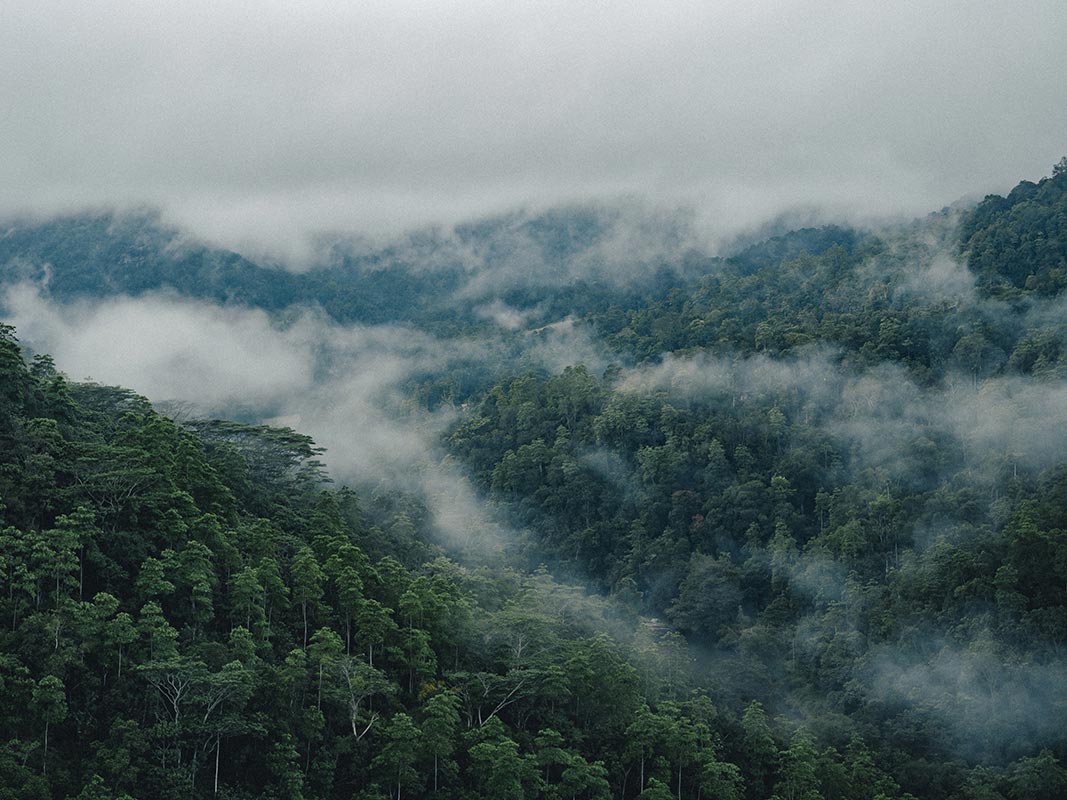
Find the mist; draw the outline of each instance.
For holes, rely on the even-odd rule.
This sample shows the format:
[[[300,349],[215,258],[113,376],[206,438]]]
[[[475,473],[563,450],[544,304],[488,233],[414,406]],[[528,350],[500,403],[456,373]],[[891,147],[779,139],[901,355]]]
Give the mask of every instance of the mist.
[[[47,215],[90,207],[160,206],[167,220],[242,253],[306,263],[323,231],[377,236],[499,213],[637,196],[657,206],[690,208],[702,240],[716,242],[792,209],[817,207],[827,220],[911,216],[967,196],[1005,190],[1022,175],[1037,176],[1062,154],[1062,131],[1067,128],[1063,5],[1047,0],[1011,7],[992,2],[897,6],[797,1],[773,4],[684,2],[661,8],[550,3],[521,8],[500,3],[363,3],[349,8],[315,1],[295,9],[276,4],[157,3],[151,10],[118,0],[90,6],[18,1],[4,4],[1,100],[7,113],[0,134],[0,213]]]
[[[735,357],[702,354],[692,357],[665,356],[658,364],[634,368],[621,374],[619,389],[630,392],[662,391],[679,402],[759,402],[788,409],[797,421],[818,425],[838,442],[857,473],[868,469],[888,480],[910,483],[920,479],[929,489],[965,469],[973,476],[989,479],[1006,464],[1018,464],[1039,471],[1059,463],[1067,446],[1067,379],[1061,377],[1036,378],[1009,374],[975,380],[974,374],[950,370],[943,387],[924,387],[898,363],[861,368],[851,365],[841,352],[822,346],[779,359],[762,355]],[[934,475],[929,475],[926,460],[934,442],[940,442],[943,459]],[[952,441],[954,449],[943,446]]]
[[[524,541],[503,510],[486,501],[461,468],[444,454],[440,438],[464,411],[444,402],[431,411],[410,398],[405,384],[417,375],[445,373],[452,364],[466,360],[492,365],[504,374],[531,367],[555,374],[569,364],[584,363],[597,372],[611,364],[611,354],[571,318],[530,330],[530,317],[496,300],[480,308],[496,328],[477,337],[443,338],[400,325],[340,325],[312,306],[278,319],[256,310],[208,304],[165,293],[62,305],[50,299],[34,283],[10,287],[1,303],[23,342],[36,351],[51,353],[71,378],[127,385],[158,403],[175,400],[191,404],[194,415],[229,416],[294,427],[327,449],[323,459],[337,482],[408,492],[425,504],[439,544],[488,564]],[[620,370],[617,388],[632,393],[663,393],[681,403],[754,403],[780,407],[831,436],[846,455],[853,478],[882,490],[888,481],[933,488],[966,470],[970,478],[990,481],[1002,464],[1014,460],[1036,470],[1058,463],[1067,445],[1067,380],[999,376],[976,381],[970,373],[951,373],[943,387],[924,387],[897,364],[858,368],[831,346],[802,349],[790,357],[709,355],[662,357],[658,363]],[[929,631],[930,646],[881,647],[865,662],[862,682],[854,687],[868,702],[909,709],[936,720],[946,734],[942,745],[965,759],[992,752],[1022,752],[1057,735],[1057,696],[1067,673],[1061,659],[1019,666],[982,647],[981,635]],[[852,602],[846,569],[820,552],[799,552],[787,567],[788,580],[796,593],[825,612],[831,604]],[[579,593],[561,599],[589,630],[608,629],[625,640],[634,634],[617,603]],[[595,449],[580,453],[581,462],[637,501],[641,490],[629,464],[609,450]],[[801,658],[814,657],[822,645],[819,614],[799,622],[797,647]],[[932,475],[915,442],[931,439],[956,443]],[[958,532],[948,519],[943,530],[913,531],[918,559],[934,543]],[[724,664],[717,654],[694,649],[694,669],[714,675]],[[838,623],[843,632],[855,633],[847,613]],[[1054,306],[1045,303],[1040,313],[1055,319]]]
[[[282,322],[258,310],[213,305],[166,293],[64,304],[46,298],[38,285],[24,283],[8,288],[0,298],[0,308],[30,350],[50,354],[71,379],[130,387],[165,411],[176,409],[184,416],[232,418],[292,428],[310,436],[326,450],[321,458],[335,481],[374,490],[382,488],[412,494],[425,503],[441,543],[459,553],[473,554],[483,564],[513,545],[519,534],[481,498],[462,470],[442,450],[441,437],[461,412],[448,402],[429,410],[411,398],[407,383],[417,376],[446,374],[450,368],[473,361],[490,370],[561,370],[564,365],[598,357],[599,348],[570,322],[519,335],[521,354],[516,362],[507,360],[515,348],[491,336],[441,339],[404,326],[339,325],[315,308],[308,308]]]

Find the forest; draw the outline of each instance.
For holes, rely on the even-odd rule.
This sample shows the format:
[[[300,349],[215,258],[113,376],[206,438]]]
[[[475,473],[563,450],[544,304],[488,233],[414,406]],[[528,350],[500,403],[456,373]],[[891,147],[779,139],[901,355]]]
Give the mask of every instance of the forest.
[[[182,244],[154,218],[85,215],[11,226],[0,239],[8,306],[23,297],[73,316],[94,302],[178,297],[229,313],[262,312],[276,331],[302,331],[310,312],[330,337],[352,326],[388,326],[427,351],[390,385],[405,407],[393,422],[425,421],[408,472],[461,476],[504,535],[481,539],[472,515],[469,539],[444,536],[433,485],[358,473],[349,481],[330,458],[339,447],[280,422],[276,399],[185,410],[102,381],[76,380],[23,332],[33,315],[12,313],[0,339],[0,798],[441,798],[679,800],[1052,800],[1067,796],[1067,158],[1040,181],[911,222],[869,230],[832,226],[780,232],[714,256],[670,244],[612,262],[604,245],[626,220],[582,209],[496,219],[400,241],[376,251],[335,249],[317,269],[292,274],[221,250]],[[313,377],[325,381],[345,366],[327,355]]]

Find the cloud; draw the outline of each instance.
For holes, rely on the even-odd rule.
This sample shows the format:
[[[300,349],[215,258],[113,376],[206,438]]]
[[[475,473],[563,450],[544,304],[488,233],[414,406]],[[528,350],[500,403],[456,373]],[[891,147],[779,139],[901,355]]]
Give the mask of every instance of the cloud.
[[[606,347],[595,339],[588,327],[576,323],[572,317],[567,318],[525,333],[524,352],[522,362],[545,369],[552,374],[560,373],[566,366],[585,365],[593,374],[601,374],[612,361]]]
[[[430,370],[445,372],[451,363],[473,360],[511,370],[494,340],[438,339],[414,330],[393,326],[342,326],[309,309],[284,326],[260,311],[211,305],[163,293],[62,305],[43,296],[35,285],[21,284],[0,293],[0,311],[30,349],[52,354],[60,370],[67,370],[74,381],[88,376],[100,382],[125,386],[164,406],[172,405],[188,416],[230,416],[235,409],[248,420],[291,427],[310,436],[325,449],[322,459],[336,481],[375,489],[383,487],[416,495],[425,504],[435,533],[451,552],[479,564],[491,564],[524,537],[471,483],[463,467],[440,448],[441,435],[454,423],[456,411],[447,405],[433,412],[420,407],[405,392],[405,382]],[[605,598],[585,596],[584,590],[557,586],[578,623],[593,631],[609,627],[617,637],[633,633],[630,617]],[[523,362],[544,367],[563,357],[574,334],[566,324],[560,333],[549,332],[545,341],[531,341]],[[621,468],[602,457],[598,463],[616,471]]]
[[[519,310],[509,306],[498,299],[475,309],[475,314],[483,319],[487,319],[505,330],[516,330],[524,326],[532,314],[528,311]]]
[[[868,657],[864,677],[871,697],[893,705],[907,705],[938,720],[948,728],[954,749],[967,757],[989,756],[1015,758],[1043,744],[1062,740],[1065,690],[1067,686],[1067,666],[1061,659],[1029,663],[997,646],[990,635],[981,632],[966,646],[934,637],[921,643],[914,653],[904,646],[876,648]]]
[[[621,391],[636,391],[665,390],[677,397],[689,400],[697,400],[715,396],[731,398],[735,400],[772,399],[778,396],[790,397],[810,410],[822,410],[836,403],[845,382],[845,374],[836,363],[838,353],[830,348],[804,348],[793,358],[776,359],[760,354],[744,358],[703,353],[693,356],[665,355],[658,364],[646,365],[628,371],[621,376],[619,387]]]
[[[165,406],[169,400],[186,415],[240,417],[292,427],[327,449],[322,459],[338,482],[387,487],[415,494],[424,499],[438,534],[459,552],[476,553],[482,560],[508,547],[517,535],[478,494],[461,468],[441,450],[440,438],[457,413],[446,405],[432,412],[420,407],[406,394],[405,383],[419,374],[446,372],[452,363],[472,361],[511,368],[493,339],[438,339],[415,330],[394,326],[342,326],[309,308],[284,326],[260,311],[212,305],[162,293],[64,305],[46,299],[33,284],[19,284],[0,295],[0,309],[23,343],[38,352],[49,352],[73,380],[91,378],[99,382],[126,386]],[[550,366],[570,349],[570,329],[531,342],[524,363]]]
[[[1067,380],[1005,375],[985,379],[976,384],[970,374],[949,371],[942,387],[921,387],[901,365],[884,363],[861,370],[842,362],[837,352],[829,348],[803,349],[791,357],[776,359],[760,354],[748,357],[701,354],[687,358],[666,354],[659,364],[641,366],[621,373],[619,389],[634,392],[664,391],[681,401],[759,402],[778,405],[792,413],[794,420],[817,426],[831,434],[848,456],[848,462],[855,470],[872,469],[888,479],[925,483],[944,480],[965,469],[975,479],[1013,464],[1040,471],[1060,462],[1067,447]]]
[[[447,411],[434,414],[417,412],[403,399],[400,385],[416,371],[470,354],[476,345],[460,342],[445,344],[415,331],[387,326],[340,326],[309,310],[284,327],[270,320],[264,312],[237,308],[224,308],[165,295],[118,297],[94,304],[57,305],[43,298],[34,287],[24,284],[8,290],[3,303],[23,342],[39,351],[52,353],[61,369],[71,370],[73,380],[85,378],[130,387],[156,402],[174,400],[192,403],[202,414],[224,414],[235,410],[261,418],[273,418],[309,434],[329,449],[325,460],[341,480],[371,480],[403,474],[414,462],[425,458],[437,433],[448,423]]]
[[[273,326],[264,312],[244,309],[223,309],[162,296],[133,301],[126,297],[109,300],[96,305],[57,306],[45,302],[32,285],[22,284],[9,290],[4,304],[22,339],[42,352],[50,352],[59,363],[77,371],[72,378],[128,385],[156,400],[193,399],[210,408],[240,401],[267,404],[275,399],[280,387],[308,387],[313,379],[312,341],[310,328],[300,324],[285,332]]]
[[[211,241],[298,258],[315,230],[380,231],[469,218],[509,208],[635,195],[671,205],[690,205],[709,232],[731,231],[795,206],[816,204],[839,216],[913,214],[944,205],[963,194],[1006,190],[1021,176],[1037,177],[1062,154],[1067,118],[1067,56],[1060,35],[1067,17],[1062,3],[1042,0],[1011,7],[988,0],[931,4],[840,3],[817,0],[667,4],[447,2],[285,3],[156,3],[150,8],[116,0],[87,4],[14,0],[3,7],[5,46],[1,51],[0,210],[45,213],[91,205],[155,204]]]

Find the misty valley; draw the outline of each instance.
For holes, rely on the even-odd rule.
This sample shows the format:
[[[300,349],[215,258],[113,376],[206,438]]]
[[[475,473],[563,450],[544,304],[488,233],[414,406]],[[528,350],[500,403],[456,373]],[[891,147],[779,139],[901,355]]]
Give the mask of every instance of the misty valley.
[[[10,218],[0,226],[0,799],[79,798],[633,800],[1063,800],[1067,778],[1067,157],[1045,178],[907,222],[862,226],[774,223],[708,248],[688,217],[626,202],[517,212],[375,240],[322,236],[299,268],[205,243],[150,210]]]

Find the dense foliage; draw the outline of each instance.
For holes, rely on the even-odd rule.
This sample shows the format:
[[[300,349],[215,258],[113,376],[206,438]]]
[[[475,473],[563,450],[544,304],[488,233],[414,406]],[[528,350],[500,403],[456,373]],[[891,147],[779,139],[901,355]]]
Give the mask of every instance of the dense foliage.
[[[691,688],[689,658],[683,641],[652,620],[626,633],[601,602],[545,574],[465,568],[439,554],[407,566],[387,552],[412,518],[403,512],[372,523],[354,493],[324,489],[312,442],[292,431],[217,422],[179,428],[127,389],[67,383],[44,356],[27,365],[10,328],[0,338],[4,395],[0,406],[3,600],[0,796],[11,797],[510,797],[581,798],[686,796],[761,797],[772,788],[785,798],[834,784],[837,797],[866,797],[872,785],[898,797],[894,782],[877,768],[859,735],[835,748],[816,749],[810,735],[773,732],[758,702],[737,716]]]
[[[1067,156],[1054,167],[1052,176],[1035,183],[1023,180],[1007,197],[989,196],[971,213],[963,228],[961,237],[970,268],[991,290],[1003,292],[1007,288],[1023,289],[1046,295],[1059,294],[1067,284]]]
[[[940,214],[904,230],[864,238],[833,229],[791,233],[729,260],[687,289],[633,308],[595,312],[588,321],[630,368],[611,368],[601,378],[578,366],[551,377],[534,373],[500,381],[450,435],[449,444],[486,490],[511,507],[527,531],[531,558],[555,557],[557,569],[584,576],[636,609],[660,615],[708,652],[699,683],[720,688],[715,698],[734,708],[753,698],[791,718],[803,717],[824,742],[854,731],[877,743],[879,758],[909,790],[923,797],[1009,795],[986,771],[965,776],[950,765],[955,759],[1002,768],[1014,759],[1067,754],[1067,669],[1062,656],[1067,639],[1067,534],[1062,503],[1067,485],[1062,455],[1042,421],[1062,384],[1063,314],[1040,300],[969,291],[939,292],[929,265],[959,231],[954,215]],[[1008,200],[990,198],[963,219],[964,244],[973,260],[995,234],[1021,240],[1024,209],[1005,219],[997,215],[1030,196],[1046,218],[1067,214],[1063,168],[1032,192],[1022,186]],[[1046,265],[1067,259],[1067,243],[1050,235],[1043,251]]]
[[[681,250],[628,282],[601,282],[605,216],[575,210],[459,227],[447,241],[430,233],[379,251],[331,250],[332,265],[294,275],[177,239],[151,219],[86,216],[9,229],[0,240],[5,282],[34,279],[56,300],[167,289],[200,299],[262,307],[284,318],[292,307],[316,302],[338,321],[406,323],[443,336],[493,334],[493,364],[471,356],[451,375],[420,366],[403,387],[417,402],[458,406],[443,445],[495,505],[516,520],[516,547],[445,551],[431,536],[432,514],[419,499],[391,489],[332,489],[313,440],[289,429],[219,420],[171,421],[129,389],[68,382],[46,355],[29,356],[6,325],[0,341],[0,798],[595,798],[1050,800],[1067,795],[1067,466],[1065,437],[1045,419],[1062,416],[1067,325],[1056,296],[1067,283],[1067,163],[1049,177],[960,213],[947,211],[878,235],[835,227],[794,231],[718,259]],[[525,359],[552,322],[564,318],[615,363],[540,370]],[[484,314],[487,297],[521,312],[522,328],[499,332]],[[518,258],[518,272],[492,291],[479,286]]]
[[[262,308],[276,313],[315,306],[337,321],[371,324],[402,323],[444,334],[492,328],[476,304],[497,293],[502,274],[507,276],[503,300],[521,307],[538,307],[538,317],[547,322],[569,313],[589,310],[610,301],[629,305],[650,294],[656,296],[683,282],[677,273],[703,270],[707,259],[694,257],[679,264],[666,262],[646,277],[644,267],[634,275],[634,285],[624,287],[604,277],[605,268],[596,251],[618,222],[605,212],[576,209],[533,216],[507,216],[456,227],[449,235],[433,229],[416,233],[384,246],[342,241],[321,244],[319,259],[307,271],[295,272],[192,240],[166,225],[156,213],[82,213],[42,222],[15,221],[0,229],[0,284],[33,281],[51,297],[64,302],[118,295],[138,296],[162,290],[223,305]],[[588,264],[585,274],[572,275],[577,260]]]

